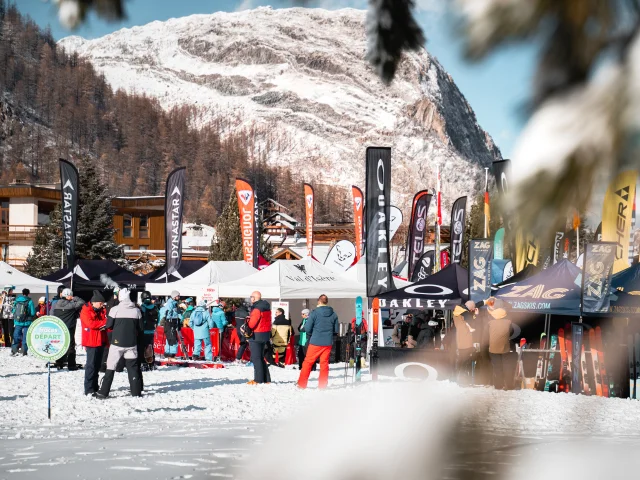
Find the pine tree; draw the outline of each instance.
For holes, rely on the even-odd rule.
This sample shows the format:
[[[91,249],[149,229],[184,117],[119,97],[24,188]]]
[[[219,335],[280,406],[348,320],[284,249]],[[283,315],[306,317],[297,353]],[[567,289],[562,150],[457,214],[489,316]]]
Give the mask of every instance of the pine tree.
[[[216,261],[220,261],[243,260],[242,240],[240,226],[240,219],[236,193],[235,189],[230,196],[229,200],[218,219],[216,226],[216,234],[210,245],[209,260]],[[270,243],[263,240],[264,231],[263,212],[259,208],[258,234],[259,240],[259,253],[266,261],[271,261],[273,254],[273,247]]]
[[[239,213],[237,198],[234,190],[231,194],[228,202],[218,219],[216,226],[216,231],[210,247],[209,260],[214,261],[220,261],[243,260],[242,243]]]
[[[106,187],[99,179],[94,163],[87,159],[82,159],[79,170],[80,174],[80,189],[78,223],[78,230],[76,244],[76,257],[87,259],[117,259],[123,257],[122,247],[117,245],[114,241],[115,230],[113,226],[113,219],[115,212],[111,202],[112,197],[108,195]]]
[[[76,259],[118,259],[123,257],[122,247],[115,244],[114,239],[113,217],[116,211],[112,208],[111,198],[106,192],[106,188],[99,179],[95,168],[92,162],[88,160],[81,160],[79,171],[80,175],[78,224],[76,240]],[[31,275],[40,277],[59,270],[62,246],[62,222],[61,207],[59,206],[51,213],[49,224],[43,227],[37,232],[33,248],[27,259],[24,270]]]
[[[41,277],[52,273],[60,268],[62,256],[62,239],[61,222],[62,216],[61,205],[59,205],[50,213],[50,223],[42,227],[37,231],[33,248],[28,256],[24,267],[27,274],[37,277]]]

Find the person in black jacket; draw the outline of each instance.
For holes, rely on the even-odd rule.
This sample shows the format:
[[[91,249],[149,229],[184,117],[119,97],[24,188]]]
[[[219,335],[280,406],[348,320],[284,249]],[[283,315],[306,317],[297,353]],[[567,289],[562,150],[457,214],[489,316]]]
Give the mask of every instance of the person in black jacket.
[[[65,287],[61,294],[61,298],[55,304],[53,310],[53,315],[61,319],[65,324],[69,330],[70,340],[69,346],[65,355],[55,362],[57,369],[61,370],[66,362],[69,371],[77,370],[80,366],[76,363],[75,340],[75,334],[77,322],[81,310],[85,302],[78,297],[74,297],[71,289]]]
[[[131,300],[129,290],[124,288],[119,291],[119,304],[115,306],[108,312],[106,328],[112,329],[111,342],[107,364],[107,369],[100,388],[93,396],[100,399],[106,399],[109,395],[115,372],[116,367],[121,358],[125,359],[130,384],[131,396],[141,397],[142,385],[140,367],[138,359],[138,344],[143,334],[144,330],[141,312]]]
[[[244,305],[240,305],[235,312],[235,317],[237,334],[240,341],[240,345],[236,357],[236,362],[242,362],[242,358],[246,349],[248,345],[247,338],[242,334],[240,330],[242,326],[245,323],[249,313]]]

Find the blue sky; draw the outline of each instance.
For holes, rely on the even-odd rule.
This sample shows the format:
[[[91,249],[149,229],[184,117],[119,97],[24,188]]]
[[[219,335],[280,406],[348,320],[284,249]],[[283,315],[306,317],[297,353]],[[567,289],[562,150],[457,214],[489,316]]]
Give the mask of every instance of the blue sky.
[[[472,64],[464,60],[460,40],[455,31],[455,22],[443,9],[444,0],[417,0],[418,10],[417,17],[428,39],[426,46],[429,52],[437,57],[466,97],[476,114],[480,125],[491,134],[505,158],[509,158],[525,119],[521,112],[530,92],[536,53],[532,46],[514,46],[505,48],[477,64]],[[30,15],[42,28],[50,24],[55,40],[74,33],[86,38],[97,38],[124,27],[143,25],[152,21],[203,13],[212,13],[216,11],[231,11],[269,4],[274,8],[284,8],[292,6],[291,1],[283,0],[129,0],[125,3],[128,19],[123,22],[109,23],[91,16],[88,23],[75,32],[66,31],[59,23],[55,6],[42,0],[16,0],[20,12]],[[307,6],[332,9],[344,7],[366,8],[366,0],[309,0]]]

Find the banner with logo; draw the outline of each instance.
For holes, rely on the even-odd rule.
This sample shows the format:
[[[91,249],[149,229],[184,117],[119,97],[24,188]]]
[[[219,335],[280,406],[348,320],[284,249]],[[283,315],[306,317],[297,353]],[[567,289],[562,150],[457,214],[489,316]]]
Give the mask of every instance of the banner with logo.
[[[422,255],[414,269],[412,276],[408,278],[410,278],[411,282],[416,282],[422,280],[427,277],[433,274],[435,263],[435,250],[430,250]]]
[[[584,265],[582,279],[582,311],[585,313],[599,313],[603,314],[609,312],[611,284],[616,251],[616,244],[612,242],[608,243],[602,242],[597,243],[591,243],[586,245],[584,256]]]
[[[304,183],[305,212],[305,228],[306,234],[307,256],[313,257],[313,236],[314,214],[314,191],[312,186],[308,183]]]
[[[449,252],[448,250],[444,250],[440,252],[440,262],[441,268],[444,268],[450,264],[450,257]]]
[[[79,201],[79,176],[77,168],[71,163],[63,159],[59,159],[62,200],[62,232],[64,249],[67,261],[67,267],[72,270],[75,265],[75,254]]]
[[[356,186],[352,186],[353,211],[354,225],[354,235],[357,259],[363,258],[364,250],[363,238],[364,230],[363,216],[364,208],[364,196],[362,190]]]
[[[244,261],[255,267],[254,263],[258,249],[258,245],[256,239],[257,230],[256,219],[256,201],[253,188],[246,179],[236,178],[236,192],[238,203],[243,252],[243,257]]]
[[[378,297],[380,308],[385,308],[452,309],[468,299],[469,276],[467,270],[457,264],[452,264],[438,272],[414,284],[382,294]]]
[[[467,197],[465,196],[457,199],[453,204],[451,218],[451,263],[460,263],[462,258],[462,249],[466,223],[466,207]]]
[[[637,170],[629,170],[620,173],[610,184],[605,195],[602,214],[602,242],[614,242],[616,245],[615,260],[613,274],[629,267],[628,253],[630,238],[633,202],[635,195],[636,182],[638,174]]]
[[[167,277],[175,272],[180,268],[182,260],[182,228],[185,187],[185,167],[179,167],[172,171],[167,178],[165,196],[165,243],[166,271]]]
[[[494,238],[494,249],[493,258],[499,260],[504,259],[504,245],[505,229],[501,228],[496,231]]]
[[[323,264],[336,273],[343,273],[354,263],[356,256],[356,248],[354,244],[347,240],[341,240],[334,245],[329,252]]]
[[[407,256],[408,262],[408,278],[412,277],[415,268],[423,254],[426,234],[427,230],[427,214],[432,196],[428,190],[422,190],[415,195],[413,201],[408,236]]]
[[[493,249],[493,242],[485,239],[472,239],[469,243],[469,298],[475,302],[483,301],[487,299],[491,296],[491,281]]]
[[[367,205],[366,214],[366,263],[367,297],[375,297],[381,294],[395,289],[392,276],[391,258],[389,248],[390,243],[391,191],[391,148],[368,147],[366,151],[366,201]]]
[[[523,228],[519,228],[516,230],[515,239],[516,256],[515,269],[516,273],[521,271],[528,265],[532,265],[537,266],[538,264],[540,252],[540,240],[530,233],[525,234]]]
[[[564,242],[565,232],[556,232],[555,235],[554,247],[553,258],[553,264],[557,263],[563,256]]]
[[[402,212],[398,207],[391,205],[390,208],[389,233],[390,231],[389,238],[389,242],[391,242],[397,232],[403,221],[403,216]]]

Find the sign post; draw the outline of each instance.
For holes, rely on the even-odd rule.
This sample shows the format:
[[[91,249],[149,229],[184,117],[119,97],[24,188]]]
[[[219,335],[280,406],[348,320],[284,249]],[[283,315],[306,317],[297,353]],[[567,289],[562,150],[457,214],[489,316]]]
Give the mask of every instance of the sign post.
[[[39,359],[47,362],[48,372],[48,390],[47,394],[48,402],[48,419],[51,420],[51,386],[50,367],[51,363],[63,357],[69,348],[70,340],[70,334],[68,328],[58,317],[46,315],[39,318],[32,323],[27,332],[27,338],[28,352],[33,356]]]

